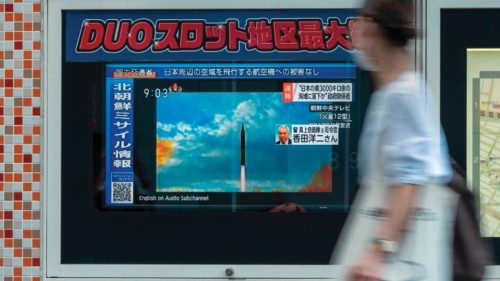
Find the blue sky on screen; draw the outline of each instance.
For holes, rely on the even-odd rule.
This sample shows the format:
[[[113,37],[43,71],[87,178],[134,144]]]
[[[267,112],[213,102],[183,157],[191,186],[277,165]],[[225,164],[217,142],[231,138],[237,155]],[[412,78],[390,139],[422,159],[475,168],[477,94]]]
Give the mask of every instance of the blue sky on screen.
[[[172,157],[165,165],[157,168],[157,191],[191,191],[230,192],[239,191],[240,181],[240,135],[241,125],[244,124],[246,133],[246,167],[247,191],[257,190],[264,191],[279,190],[287,192],[297,191],[309,183],[313,175],[321,166],[331,163],[331,146],[281,146],[275,144],[277,128],[282,124],[306,124],[313,121],[318,121],[319,113],[309,113],[308,103],[281,103],[281,93],[183,93],[171,94],[166,98],[157,100],[157,138],[173,141],[175,145]]]

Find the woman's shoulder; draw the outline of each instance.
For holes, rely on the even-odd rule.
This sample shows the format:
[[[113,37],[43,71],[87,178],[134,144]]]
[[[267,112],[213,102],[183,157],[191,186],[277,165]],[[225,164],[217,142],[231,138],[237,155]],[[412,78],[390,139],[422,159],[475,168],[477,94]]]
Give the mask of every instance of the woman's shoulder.
[[[385,90],[383,95],[381,95],[379,102],[384,105],[385,110],[392,114],[411,116],[422,114],[425,112],[425,92],[423,86],[419,80],[418,74],[412,73],[405,73],[396,80],[391,83]]]
[[[412,71],[410,71],[402,74],[392,83],[388,89],[388,92],[397,95],[416,95],[418,96],[424,93],[425,85],[422,78],[420,74]]]

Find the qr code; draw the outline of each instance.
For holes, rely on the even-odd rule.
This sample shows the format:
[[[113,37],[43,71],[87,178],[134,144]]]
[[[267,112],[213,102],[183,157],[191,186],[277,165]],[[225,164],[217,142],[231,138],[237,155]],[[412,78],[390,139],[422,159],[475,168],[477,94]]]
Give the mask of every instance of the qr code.
[[[112,203],[133,203],[133,182],[112,182]]]

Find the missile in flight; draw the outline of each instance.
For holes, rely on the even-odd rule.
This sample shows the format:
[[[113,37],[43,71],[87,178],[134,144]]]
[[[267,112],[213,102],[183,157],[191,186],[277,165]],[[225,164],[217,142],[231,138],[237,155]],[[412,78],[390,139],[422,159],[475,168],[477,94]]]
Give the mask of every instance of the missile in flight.
[[[245,152],[246,135],[244,126],[242,123],[240,134],[240,163],[241,167],[240,174],[240,191],[245,193],[246,189],[246,180],[245,161],[246,161],[245,157],[246,151]]]

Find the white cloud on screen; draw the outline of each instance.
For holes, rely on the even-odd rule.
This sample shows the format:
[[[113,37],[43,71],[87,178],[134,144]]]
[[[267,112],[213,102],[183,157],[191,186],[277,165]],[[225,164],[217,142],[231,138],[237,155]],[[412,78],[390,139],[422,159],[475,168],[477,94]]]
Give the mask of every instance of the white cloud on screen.
[[[201,154],[201,157],[208,158],[216,158],[229,155],[230,154],[226,151],[221,149],[215,149]]]
[[[270,108],[269,108],[265,110],[266,114],[270,117],[272,117],[276,116],[276,111],[274,109]]]
[[[252,101],[248,100],[240,103],[233,111],[233,118],[231,119],[238,121],[246,121],[246,123],[250,123],[251,125],[255,121],[251,118],[256,115],[257,111],[256,110],[256,106]]]
[[[169,132],[174,128],[177,126],[169,124],[163,123],[158,121],[156,125],[157,129],[161,129],[162,131]]]
[[[243,123],[248,126],[256,125],[254,118],[257,114],[256,106],[254,102],[250,100],[246,100],[238,104],[235,109],[231,112],[231,116],[229,117],[223,114],[215,114],[211,125],[203,127],[204,126],[200,126],[195,129],[199,132],[205,133],[212,136],[223,136],[228,135],[229,132],[238,129],[241,125]]]
[[[195,135],[190,133],[177,133],[173,139],[176,142],[178,142],[186,140],[193,140],[195,139]]]
[[[176,127],[177,127],[178,130],[184,133],[184,132],[188,132],[193,130],[192,129],[191,125],[187,124],[183,122],[179,122]]]
[[[204,145],[200,143],[195,141],[185,141],[182,146],[181,144],[177,142],[176,145],[177,149],[181,151],[191,151],[199,148],[203,146]]]
[[[171,159],[167,162],[166,166],[175,166],[180,165],[183,161],[177,158],[173,158]]]

